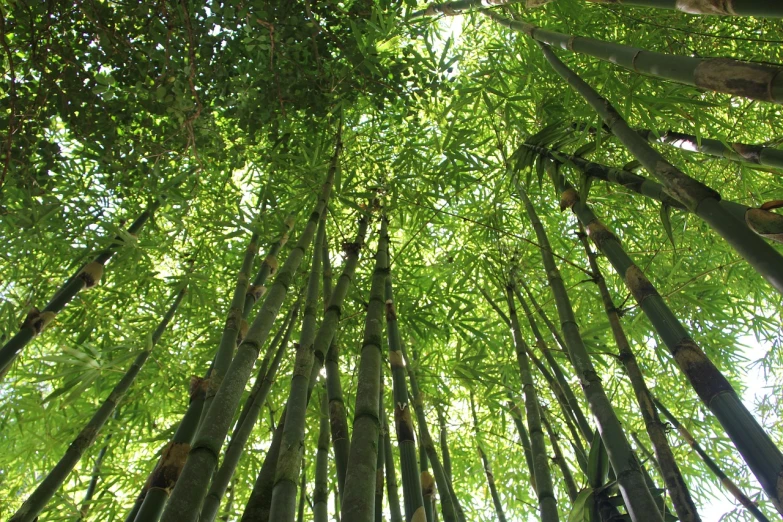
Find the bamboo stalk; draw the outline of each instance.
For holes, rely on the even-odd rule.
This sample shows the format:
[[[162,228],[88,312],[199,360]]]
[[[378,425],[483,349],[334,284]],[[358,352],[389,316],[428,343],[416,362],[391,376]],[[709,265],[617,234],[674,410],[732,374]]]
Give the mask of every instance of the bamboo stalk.
[[[402,347],[394,304],[392,278],[390,273],[385,281],[385,313],[387,328],[387,339],[389,350],[389,357],[392,374],[394,409],[394,418],[400,458],[405,517],[406,522],[426,522],[426,518],[423,497],[421,487],[421,479],[418,469],[416,458],[416,437],[411,415],[409,398],[406,381],[404,356],[401,351]],[[387,266],[390,261],[387,257]]]
[[[698,137],[694,135],[668,130],[662,133],[652,130],[636,130],[642,137],[652,143],[662,143],[685,151],[696,152],[715,157],[728,159],[732,161],[770,167],[777,169],[783,169],[783,150],[761,145],[732,142],[725,143],[721,140]]]
[[[556,342],[561,349],[564,356],[570,361],[570,355],[567,347],[555,324],[551,320],[543,309],[538,303],[532,293],[531,289],[524,280],[520,279],[516,282],[524,289],[529,301],[542,319]]]
[[[522,336],[514,302],[513,281],[509,281],[506,287],[506,298],[520,377],[525,399],[525,407],[532,454],[532,458],[540,516],[542,522],[557,522],[559,518],[547,453],[541,422],[538,395],[534,384],[527,354],[528,348]]]
[[[384,440],[387,436],[382,423],[379,431],[378,440],[376,466],[375,499],[375,514],[374,518],[375,522],[383,522],[383,499],[384,483],[385,447]],[[384,388],[383,364],[381,367],[380,379],[379,412],[381,423],[385,419],[384,396]]]
[[[403,522],[399,499],[397,479],[395,469],[394,457],[392,450],[391,440],[388,421],[385,409],[383,410],[383,428],[386,434],[384,438],[384,452],[386,479],[387,496],[390,509],[390,522]]]
[[[634,522],[650,520],[661,522],[662,519],[657,506],[645,483],[642,475],[620,423],[605,392],[582,340],[570,300],[556,264],[547,235],[527,194],[521,185],[517,184],[519,193],[538,240],[548,282],[555,299],[566,344],[592,413],[616,475],[618,484],[628,512]]]
[[[734,497],[742,505],[760,522],[769,522],[768,518],[762,513],[755,502],[745,495],[742,491],[723,471],[720,467],[706,452],[687,429],[678,420],[657,398],[653,397],[652,400],[657,408],[677,430],[681,436],[698,455],[704,462],[713,474],[718,478],[720,482]]]
[[[644,196],[659,201],[665,205],[685,211],[690,211],[683,204],[670,196],[664,186],[630,171],[589,161],[579,156],[560,152],[526,143],[524,146],[540,155],[559,162],[565,162],[573,166],[586,175],[604,181],[617,184]],[[749,230],[764,238],[783,244],[783,216],[762,208],[753,208],[731,201],[721,200],[717,203],[726,212],[730,214],[741,223],[745,224]]]
[[[449,481],[452,482],[452,469],[451,458],[447,438],[447,433],[445,415],[444,416],[442,405],[439,403],[436,408],[438,416],[439,430],[439,438],[441,453],[443,460],[444,471]]]
[[[346,472],[345,492],[341,504],[341,518],[354,522],[372,522],[374,514],[374,481],[370,478],[375,476],[377,459],[377,445],[380,422],[378,409],[380,392],[380,382],[382,329],[381,325],[384,307],[383,293],[385,280],[388,273],[388,243],[387,224],[385,216],[381,221],[375,269],[373,273],[359,365],[350,452]]]
[[[260,350],[267,338],[276,317],[306,251],[312,241],[322,213],[330,196],[342,146],[338,130],[337,144],[328,173],[317,202],[297,244],[290,253],[267,294],[263,304],[239,348],[214,399],[212,406],[202,422],[184,467],[162,516],[164,522],[187,522],[196,519],[199,509],[218,459],[218,455]]]
[[[498,521],[503,522],[507,520],[501,503],[491,466],[489,461],[483,449],[479,426],[478,417],[476,411],[473,391],[471,388],[470,395],[470,403],[473,422],[474,434],[477,450],[481,459],[486,478],[496,515]]]
[[[783,455],[753,416],[743,404],[729,382],[695,342],[686,329],[669,308],[654,286],[626,253],[616,236],[600,222],[588,205],[579,201],[579,196],[573,188],[563,183],[562,180],[555,180],[559,191],[563,194],[562,201],[563,208],[570,207],[587,231],[588,236],[611,263],[617,273],[622,276],[627,287],[666,345],[679,367],[703,402],[716,417],[778,510],[783,514],[783,486]]]
[[[648,51],[631,46],[590,38],[570,35],[540,28],[527,22],[509,19],[487,9],[479,11],[500,25],[525,34],[537,42],[597,58],[639,73],[704,89],[779,104],[783,103],[783,68],[773,65],[722,58],[701,58]]]
[[[63,456],[8,522],[33,522],[65,481],[86,450],[91,447],[101,430],[123,399],[171,321],[186,293],[186,284],[176,292],[168,309],[152,334],[146,347],[136,357],[131,365],[109,395],[71,443]]]
[[[240,522],[269,522],[276,467],[281,446],[287,413],[284,408],[277,425],[274,429],[272,440],[256,479]]]
[[[93,261],[84,265],[59,288],[43,310],[33,307],[27,314],[17,333],[0,348],[0,382],[4,378],[10,368],[11,364],[27,344],[49,327],[56,317],[64,308],[80,291],[95,287],[101,280],[106,264],[125,242],[122,236],[116,236],[109,247],[97,254]],[[165,198],[159,197],[142,212],[125,232],[126,236],[137,237],[146,223],[163,202]]]
[[[783,6],[763,0],[619,0],[615,1],[599,0],[587,0],[598,3],[618,3],[624,5],[659,8],[675,10],[691,14],[710,15],[752,16],[757,17],[779,18],[783,17]]]
[[[749,264],[779,292],[783,294],[783,256],[757,235],[747,233],[747,227],[736,219],[719,204],[720,195],[709,187],[691,178],[669,162],[646,142],[642,137],[632,130],[612,105],[558,59],[548,47],[540,44],[544,56],[558,74],[583,96],[636,159],[667,188],[670,194],[703,220],[747,260]]]
[[[578,490],[572,474],[563,454],[559,444],[559,436],[553,429],[545,413],[542,408],[541,415],[541,419],[550,441],[554,455],[553,459],[557,464],[561,471],[569,499],[573,503],[576,499],[578,495]]]
[[[308,281],[304,311],[304,317],[299,340],[296,349],[296,354],[288,399],[286,403],[286,416],[285,427],[278,457],[270,511],[270,518],[275,521],[294,522],[297,512],[297,479],[301,474],[302,463],[305,444],[305,419],[308,405],[310,377],[314,362],[314,344],[317,332],[316,328],[318,300],[320,292],[322,248],[325,232],[325,220],[321,219],[313,251],[313,258]]]
[[[214,476],[200,512],[199,522],[212,522],[217,515],[221,501],[231,481],[263,406],[275,380],[276,374],[286,350],[299,310],[299,300],[296,301],[271,344],[269,352],[274,351],[274,357],[267,364],[263,364],[257,378],[258,387],[252,391],[247,400],[223,457],[223,461]]]
[[[521,412],[511,393],[512,392],[508,392],[508,410],[517,429],[523,449],[525,459],[529,473],[529,478],[532,489],[537,496],[537,488],[535,478],[535,468],[533,463],[532,452],[529,436],[522,420]]]
[[[628,339],[620,322],[620,316],[611,296],[597,261],[596,254],[591,250],[581,223],[579,238],[585,250],[591,270],[594,275],[594,281],[597,285],[619,354],[619,358],[631,383],[649,436],[653,446],[661,473],[678,517],[683,522],[697,522],[701,520],[697,509],[667,440],[663,424],[653,404],[651,395]]]
[[[301,478],[299,490],[299,501],[296,522],[304,522],[304,511],[306,500],[306,474],[307,466],[303,465],[301,472]]]
[[[413,20],[426,17],[430,17],[442,14],[446,16],[454,16],[471,9],[480,8],[488,6],[497,6],[510,5],[516,3],[531,3],[531,0],[456,0],[456,1],[440,3],[433,2],[428,5],[426,9],[413,12],[409,18]],[[547,0],[543,0],[545,4]]]
[[[319,433],[316,460],[315,485],[313,493],[313,500],[314,522],[328,522],[328,498],[329,494],[328,479],[329,445],[329,422],[328,401],[326,390],[322,389],[320,394],[319,427]]]
[[[420,446],[424,447],[426,454],[431,465],[437,488],[440,492],[441,504],[441,512],[443,516],[444,522],[464,521],[464,516],[456,496],[452,492],[430,434],[426,420],[422,397],[415,373],[408,358],[404,344],[400,343],[401,350],[407,371],[413,400],[412,401],[416,415],[421,437]],[[427,503],[426,497],[424,501],[426,511]],[[422,488],[424,488],[424,481],[422,477]]]
[[[94,463],[91,478],[86,491],[79,510],[79,517],[76,522],[80,522],[86,519],[90,509],[100,476],[102,463],[108,450],[113,433],[108,433],[104,438],[103,445],[99,451]],[[116,421],[119,415],[119,409],[115,409],[113,417]]]

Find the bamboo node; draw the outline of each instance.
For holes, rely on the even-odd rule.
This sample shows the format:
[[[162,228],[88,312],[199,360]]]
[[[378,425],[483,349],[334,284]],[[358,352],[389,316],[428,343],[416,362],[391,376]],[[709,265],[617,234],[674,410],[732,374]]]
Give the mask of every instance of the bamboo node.
[[[209,383],[209,379],[205,379],[194,375],[195,376],[191,376],[189,386],[189,395],[191,402],[200,396],[204,396],[208,387]]]
[[[97,262],[91,262],[84,266],[79,273],[79,277],[84,281],[86,289],[92,288],[98,284],[102,277],[104,270],[104,264]]]
[[[396,320],[397,318],[395,309],[393,301],[389,299],[385,301],[386,318],[387,322]]]
[[[659,295],[655,287],[644,274],[639,267],[634,264],[629,267],[625,273],[625,282],[632,293],[636,301],[640,304],[647,298],[651,296]]]
[[[342,247],[343,251],[348,255],[358,255],[361,249],[361,244],[356,242],[343,242]]]
[[[420,506],[414,513],[411,519],[411,522],[427,522],[426,514],[423,506]]]
[[[760,208],[751,208],[746,211],[745,216],[745,221],[749,228],[759,235],[765,238],[779,243],[783,243],[783,216],[769,211],[766,208],[777,208],[766,203]],[[770,202],[776,204],[781,202]]]
[[[237,344],[241,344],[247,334],[249,328],[249,324],[243,317],[240,321],[240,325],[239,330],[237,337]]]
[[[596,219],[587,224],[586,229],[588,235],[600,250],[602,248],[606,241],[613,240],[617,240],[613,233],[598,220]]]
[[[435,492],[435,482],[433,476],[427,471],[423,471],[420,476],[422,495],[425,499],[430,499],[434,496]]]
[[[278,267],[278,261],[277,259],[274,255],[270,254],[265,258],[264,263],[270,267],[270,274],[274,274],[276,271]]]
[[[248,288],[247,294],[253,297],[256,302],[264,295],[266,291],[266,287],[263,285],[257,285],[251,284]]]
[[[52,311],[47,311],[41,312],[34,306],[28,313],[20,328],[28,328],[32,330],[34,337],[42,333],[55,317],[56,313]]]
[[[403,367],[405,366],[404,359],[401,351],[395,350],[390,350],[389,354],[389,358],[390,364],[392,368]]]
[[[575,189],[569,187],[562,192],[560,202],[560,212],[572,208],[575,204],[579,202],[579,196]]]
[[[730,15],[735,14],[729,3],[724,0],[677,0],[675,8],[680,11],[691,14],[714,15]]]
[[[732,59],[724,58],[714,58],[701,61],[694,71],[694,82],[697,87],[767,101],[776,101],[770,89],[774,79],[780,69],[760,64],[740,62]]]

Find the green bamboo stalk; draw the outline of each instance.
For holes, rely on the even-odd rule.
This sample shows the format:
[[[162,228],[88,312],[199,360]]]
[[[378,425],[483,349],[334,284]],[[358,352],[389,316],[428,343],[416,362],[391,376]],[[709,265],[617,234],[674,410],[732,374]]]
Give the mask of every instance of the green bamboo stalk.
[[[434,520],[435,513],[434,508],[434,504],[436,493],[436,486],[435,479],[429,470],[429,459],[425,443],[425,425],[419,421],[418,411],[423,405],[417,403],[412,389],[409,394],[409,402],[414,405],[414,410],[417,415],[417,425],[419,437],[418,442],[418,448],[420,479],[426,519],[430,521]],[[409,367],[409,362],[406,357],[406,368],[409,375],[413,374],[413,370]],[[413,353],[414,361],[418,362],[418,356],[414,348]],[[403,344],[403,355],[406,354]]]
[[[395,467],[394,456],[392,450],[391,440],[388,421],[385,409],[383,410],[383,429],[387,435],[384,438],[384,453],[386,478],[387,496],[390,509],[390,522],[403,522],[399,498]]]
[[[477,450],[481,459],[486,478],[496,515],[498,521],[503,522],[507,520],[500,500],[491,466],[482,446],[482,440],[479,428],[479,423],[475,405],[473,390],[471,388],[470,393],[470,403],[473,422],[474,434]]]
[[[311,242],[330,195],[342,145],[339,130],[337,143],[329,171],[316,204],[299,240],[276,275],[274,283],[267,293],[263,304],[239,348],[214,399],[212,406],[202,422],[184,467],[162,516],[163,522],[178,522],[195,520],[218,459],[218,455],[260,350],[267,338],[277,315],[304,255]]]
[[[444,471],[449,481],[452,482],[452,469],[451,458],[447,438],[446,420],[443,411],[442,404],[438,403],[437,408],[439,428],[439,438],[441,453],[443,460]]]
[[[537,392],[534,384],[527,354],[528,350],[527,345],[522,335],[513,298],[513,281],[509,281],[506,287],[506,297],[509,316],[521,382],[525,398],[526,415],[530,440],[540,515],[542,522],[555,522],[559,520],[556,497],[555,497],[544,436],[542,429]]]
[[[559,436],[553,429],[545,413],[542,408],[541,413],[541,419],[550,441],[554,455],[553,460],[557,463],[563,477],[569,499],[573,503],[578,495],[578,490],[572,474],[563,454],[559,444]]]
[[[333,520],[336,522],[340,522],[340,496],[337,490],[336,483],[333,487],[333,504],[334,508],[333,513]]]
[[[212,522],[215,518],[219,509],[221,500],[225,494],[259,416],[260,412],[275,381],[276,374],[286,350],[294,326],[298,315],[299,303],[298,300],[286,318],[271,344],[267,354],[274,352],[272,360],[263,364],[257,378],[258,387],[254,386],[243,408],[233,434],[224,454],[223,461],[214,476],[208,493],[204,500],[199,519],[200,522]]]
[[[539,45],[547,60],[559,75],[569,83],[599,114],[612,131],[638,161],[666,187],[670,194],[703,220],[729,243],[763,277],[779,292],[783,294],[783,256],[757,235],[747,233],[747,227],[736,219],[719,204],[720,196],[716,191],[691,178],[669,162],[630,127],[612,105],[558,59],[547,46]]]
[[[235,488],[235,484],[236,480],[233,480],[227,490],[228,501],[224,507],[224,511],[222,516],[219,518],[224,522],[228,522],[233,509],[234,494]]]
[[[313,258],[308,283],[304,311],[304,318],[297,348],[289,395],[286,405],[286,419],[273,489],[270,518],[275,521],[293,522],[296,516],[297,480],[301,473],[304,448],[305,423],[308,401],[310,378],[314,362],[314,343],[317,332],[316,328],[318,300],[320,294],[321,262],[323,252],[322,248],[325,232],[325,221],[321,218],[313,252]]]
[[[382,331],[381,322],[383,317],[384,303],[383,294],[385,281],[388,274],[388,245],[387,222],[384,216],[381,222],[375,268],[373,274],[361,351],[359,366],[350,451],[346,473],[345,490],[341,506],[341,518],[353,522],[372,522],[374,514],[374,481],[370,478],[375,476],[377,456],[377,443],[380,424],[378,406],[379,405]]]
[[[662,520],[656,504],[644,481],[641,471],[633,456],[632,450],[592,363],[582,340],[570,300],[555,261],[547,235],[527,194],[521,185],[517,184],[518,191],[537,237],[548,282],[555,299],[566,344],[592,413],[616,475],[618,484],[628,512],[634,522],[651,520],[658,522]]]
[[[537,2],[535,0],[458,0],[454,1],[441,3],[431,2],[426,9],[415,11],[409,15],[409,19],[413,20],[440,15],[449,16],[455,16],[469,10],[479,8],[491,6],[501,6],[519,3],[528,4]],[[542,0],[542,4],[550,0]]]
[[[425,519],[428,521],[433,521],[437,510],[434,509],[434,505],[436,489],[435,479],[429,471],[428,469],[425,469],[420,472],[420,480],[422,491],[422,496],[424,504]]]
[[[575,395],[559,364],[552,354],[544,338],[526,301],[515,285],[514,288],[515,294],[521,305],[528,320],[532,332],[536,341],[536,346],[546,360],[552,371],[555,381],[559,386],[562,391],[562,395],[565,399],[566,403],[570,408],[570,412],[565,413],[573,416],[577,425],[588,443],[592,442],[594,432],[582,410],[581,406],[577,400]],[[580,445],[582,441],[577,441]]]
[[[104,438],[103,445],[99,451],[94,463],[91,478],[81,504],[77,521],[80,522],[86,519],[90,509],[100,476],[102,463],[108,450],[113,433],[108,433]],[[118,416],[120,409],[115,409],[113,417],[116,420]]]
[[[132,509],[127,516],[125,522],[155,522],[159,519],[164,507],[185,463],[190,446],[199,424],[206,394],[206,379],[209,374],[210,368],[205,378],[191,377],[189,396],[189,405],[172,438],[161,450],[161,457],[146,482]]]
[[[779,18],[783,17],[783,6],[763,0],[615,0],[587,0],[598,3],[615,3],[626,5],[676,10],[691,14],[712,15],[752,16],[757,17]]]
[[[173,318],[186,292],[186,285],[183,285],[174,296],[171,304],[149,339],[145,348],[137,356],[134,361],[106,399],[70,445],[63,456],[11,518],[8,522],[31,522],[35,520],[67,478],[86,450],[92,446],[99,433],[125,396],[141,369]]]
[[[0,381],[5,377],[12,363],[25,346],[44,331],[64,308],[80,291],[95,287],[101,280],[106,264],[125,242],[124,238],[118,235],[113,240],[110,246],[101,252],[90,262],[84,265],[59,288],[43,310],[33,307],[27,314],[17,333],[0,348]],[[125,232],[126,236],[136,237],[153,214],[161,205],[165,198],[160,196],[142,212]]]
[[[580,240],[585,250],[591,270],[594,275],[594,280],[597,285],[619,354],[619,358],[630,380],[649,436],[653,446],[661,473],[678,517],[683,522],[697,522],[701,520],[696,507],[669,445],[663,424],[656,410],[650,393],[629,341],[620,322],[620,316],[611,296],[597,261],[596,255],[590,247],[585,233],[580,223]]]
[[[301,478],[299,490],[299,501],[296,522],[304,522],[304,511],[306,499],[306,474],[307,466],[306,464],[302,467],[301,474]],[[303,458],[304,461],[304,455]]]
[[[677,364],[705,405],[712,411],[778,510],[783,514],[783,489],[778,484],[783,483],[783,455],[741,401],[729,382],[690,336],[687,330],[671,311],[655,287],[627,254],[614,234],[601,223],[587,204],[580,203],[578,193],[560,180],[556,180],[559,191],[563,194],[562,201],[563,208],[570,207],[587,231],[588,236],[611,263],[617,273],[621,275],[639,305],[669,349]]]
[[[252,309],[260,298],[265,294],[266,290],[265,284],[269,276],[275,273],[279,263],[277,257],[281,249],[286,243],[295,224],[296,218],[296,213],[290,213],[284,221],[283,230],[278,240],[271,245],[252,283],[247,290],[243,310],[243,318],[247,320]]]
[[[258,250],[258,233],[254,230],[245,251],[240,269],[237,278],[225,323],[217,350],[215,354],[210,375],[207,381],[207,390],[205,402],[202,412],[202,420],[208,413],[217,391],[225,377],[234,355],[234,351],[237,346],[237,340],[247,332],[248,325],[244,318],[244,312],[249,286],[249,281],[254,259]]]
[[[561,349],[563,354],[567,359],[570,357],[567,346],[555,324],[553,323],[544,310],[537,302],[530,288],[525,281],[520,279],[516,282],[524,289],[529,301],[542,319],[558,345]]]
[[[387,436],[382,423],[378,435],[378,440],[376,466],[375,499],[375,514],[374,518],[375,522],[383,522],[383,499],[384,483],[385,447],[384,440]],[[385,419],[384,396],[384,386],[383,365],[381,366],[380,383],[379,406],[379,412],[381,423]]]
[[[725,143],[721,140],[698,137],[694,135],[668,130],[662,133],[652,130],[636,130],[642,137],[652,143],[660,143],[691,152],[696,152],[715,157],[727,159],[732,161],[770,167],[777,169],[783,169],[783,150],[761,145],[732,142]],[[761,1],[768,5],[773,5],[765,0]]]
[[[681,436],[699,456],[724,487],[760,522],[769,522],[768,518],[762,513],[756,504],[748,497],[742,491],[723,471],[720,467],[706,452],[687,429],[678,420],[657,398],[653,397],[653,402],[657,408],[677,430]]]
[[[284,408],[277,425],[274,429],[272,440],[245,507],[241,522],[270,522],[270,510],[272,499],[272,495],[278,458],[283,437],[287,412]]]
[[[387,337],[389,352],[389,357],[392,373],[394,408],[394,417],[400,458],[405,517],[406,522],[427,522],[421,486],[421,481],[416,458],[416,438],[410,410],[410,405],[406,381],[404,358],[401,349],[402,347],[394,304],[392,278],[390,273],[385,282]]]
[[[648,51],[631,46],[596,39],[570,35],[544,29],[523,21],[509,19],[483,8],[480,12],[500,25],[525,34],[540,43],[591,56],[652,77],[669,80],[703,89],[779,104],[783,103],[783,68],[773,65],[722,58],[701,58]]]
[[[464,522],[464,516],[457,497],[449,486],[449,482],[445,474],[427,425],[422,397],[418,383],[418,379],[407,355],[404,343],[400,344],[408,375],[414,409],[416,415],[421,437],[420,446],[423,446],[431,466],[437,488],[440,492],[441,506],[441,512],[443,516],[444,522],[451,522],[455,521]],[[422,479],[422,486],[424,489],[424,479]],[[425,498],[425,512],[427,503]]]
[[[315,483],[315,487],[313,493],[313,500],[314,522],[328,522],[328,499],[329,493],[328,478],[329,447],[330,443],[328,401],[326,390],[324,389],[320,391],[319,429],[319,433],[316,460]]]
[[[529,473],[529,480],[534,493],[537,491],[535,479],[535,468],[533,463],[532,452],[529,436],[522,420],[521,412],[515,400],[510,391],[507,392],[508,398],[507,404],[510,414],[518,432],[523,449],[525,459]]]
[[[630,171],[589,161],[579,156],[556,151],[526,143],[524,146],[540,155],[559,162],[565,162],[573,166],[586,175],[604,181],[617,184],[644,196],[659,201],[665,205],[685,211],[690,211],[684,205],[669,195],[664,186]],[[775,242],[783,243],[783,216],[761,208],[752,208],[732,201],[720,200],[718,203],[722,209],[760,236]]]

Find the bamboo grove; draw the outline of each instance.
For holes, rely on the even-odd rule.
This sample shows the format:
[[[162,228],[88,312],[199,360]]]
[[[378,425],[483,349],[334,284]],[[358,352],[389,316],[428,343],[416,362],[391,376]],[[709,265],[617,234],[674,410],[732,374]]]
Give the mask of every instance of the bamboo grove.
[[[574,522],[765,521],[783,518],[783,335],[780,323],[783,286],[783,38],[783,7],[759,0],[476,1],[424,4],[383,0],[232,2],[183,0],[152,3],[10,2],[0,6],[0,54],[2,58],[0,213],[0,519],[14,521],[292,521],[423,522],[511,521]]]

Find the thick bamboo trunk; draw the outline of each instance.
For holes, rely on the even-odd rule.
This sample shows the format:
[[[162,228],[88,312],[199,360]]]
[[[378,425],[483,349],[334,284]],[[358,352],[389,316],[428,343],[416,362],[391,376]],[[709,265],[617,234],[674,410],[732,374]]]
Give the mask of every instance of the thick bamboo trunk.
[[[701,520],[694,502],[667,440],[664,426],[653,403],[652,398],[629,341],[622,327],[618,311],[612,299],[596,258],[596,254],[591,250],[586,236],[580,226],[580,239],[586,252],[590,267],[593,273],[618,350],[620,359],[631,382],[646,428],[654,449],[663,479],[680,522],[697,522]]]
[[[331,193],[334,176],[338,166],[339,154],[342,147],[338,131],[338,141],[329,171],[309,220],[296,245],[291,251],[279,272],[245,338],[240,345],[210,408],[202,422],[182,473],[172,493],[161,519],[165,522],[189,522],[196,519],[217,462],[218,456],[261,348],[266,340],[299,266],[312,240]]]
[[[286,406],[286,414],[285,427],[275,475],[275,483],[273,488],[270,518],[275,521],[286,522],[293,522],[296,516],[297,484],[301,471],[305,445],[305,420],[309,398],[310,378],[314,362],[314,345],[316,334],[318,301],[320,293],[322,249],[325,233],[325,220],[321,219],[313,251],[313,258],[307,287],[303,322],[296,350],[293,374]]]
[[[10,368],[11,364],[26,345],[43,332],[54,320],[56,316],[80,291],[95,287],[101,280],[106,264],[120,247],[124,244],[123,237],[116,236],[109,247],[97,255],[92,262],[86,264],[58,289],[56,293],[42,310],[34,307],[29,311],[18,332],[0,348],[0,381],[4,378]],[[125,233],[129,236],[136,237],[153,214],[162,203],[163,199],[159,198],[137,217]]]
[[[489,460],[483,448],[481,433],[479,427],[480,426],[475,406],[473,391],[471,389],[470,396],[470,400],[471,412],[473,421],[474,435],[476,441],[476,445],[483,467],[496,515],[498,521],[503,522],[507,520],[501,503],[494,477]]]
[[[275,381],[276,374],[286,350],[292,332],[298,316],[299,301],[297,301],[271,344],[267,354],[274,352],[272,360],[262,365],[257,378],[257,384],[251,392],[243,408],[223,457],[222,462],[211,482],[209,491],[204,500],[199,519],[200,522],[213,522],[218,512],[221,501],[229,485],[255,425],[268,395]]]
[[[569,297],[555,262],[551,246],[545,231],[527,194],[522,187],[518,184],[519,193],[537,237],[549,285],[554,295],[565,340],[576,371],[605,446],[611,463],[617,477],[617,481],[628,512],[634,522],[649,521],[663,522],[655,501],[648,489],[620,423],[605,392],[582,340]]]
[[[283,437],[283,431],[285,427],[286,409],[283,409],[277,426],[274,430],[273,437],[245,507],[242,517],[240,522],[270,522],[270,510],[278,458]]]
[[[554,180],[562,194],[561,207],[571,208],[595,244],[611,263],[617,273],[622,276],[627,287],[666,345],[679,367],[703,402],[717,418],[778,510],[783,514],[783,455],[753,416],[743,404],[729,382],[706,355],[669,308],[654,286],[624,250],[616,236],[601,223],[587,204],[579,201],[579,197],[575,190],[560,180]]]
[[[316,460],[315,483],[313,494],[313,502],[314,522],[328,522],[328,498],[329,494],[328,477],[329,455],[329,424],[328,401],[325,389],[320,392],[319,429],[319,433]]]
[[[780,104],[783,102],[783,67],[753,62],[747,62],[725,58],[702,58],[674,55],[644,50],[626,45],[590,38],[570,35],[544,29],[523,21],[508,19],[492,11],[484,9],[480,12],[503,26],[522,33],[543,44],[591,56],[643,74],[717,92]]]
[[[404,359],[394,303],[392,278],[390,273],[385,282],[385,314],[387,326],[387,338],[389,349],[389,357],[392,374],[393,390],[394,416],[396,432],[400,456],[400,464],[403,489],[405,522],[426,522],[426,518],[423,497],[421,487],[421,479],[417,464],[416,453],[416,437],[411,415],[411,410],[406,380]]]
[[[104,425],[115,411],[118,405],[123,399],[171,321],[186,293],[186,286],[183,286],[175,295],[171,304],[149,339],[147,346],[137,357],[106,399],[70,445],[63,456],[18,510],[9,520],[9,522],[31,522],[37,519],[38,515],[59,489],[65,481],[86,450],[91,447]]]
[[[383,501],[384,481],[385,447],[384,440],[387,436],[382,422],[385,418],[384,397],[384,392],[385,388],[384,383],[383,366],[382,364],[380,378],[379,413],[381,421],[378,438],[376,466],[375,497],[375,514],[374,518],[375,522],[383,522]]]
[[[522,388],[524,393],[526,415],[528,426],[528,432],[530,439],[540,517],[542,522],[557,522],[559,518],[547,451],[541,422],[538,395],[533,380],[529,360],[527,355],[528,349],[521,332],[514,302],[513,282],[509,282],[506,288],[506,298]]]
[[[621,141],[641,164],[666,187],[670,194],[703,220],[732,246],[763,277],[779,292],[783,294],[783,256],[756,234],[747,234],[747,226],[740,222],[720,204],[720,195],[709,187],[690,177],[670,163],[633,130],[629,126],[613,106],[557,58],[548,46],[540,44],[544,56],[556,72],[572,86],[593,108],[601,117],[614,135]],[[783,82],[783,73],[779,77]]]
[[[379,410],[380,382],[382,355],[382,324],[384,309],[384,290],[385,280],[388,274],[388,246],[387,223],[384,216],[381,222],[375,268],[373,273],[359,363],[355,409],[349,458],[346,473],[345,491],[341,505],[341,519],[356,522],[372,522],[374,516],[375,482],[377,459],[377,446],[380,423]]]

